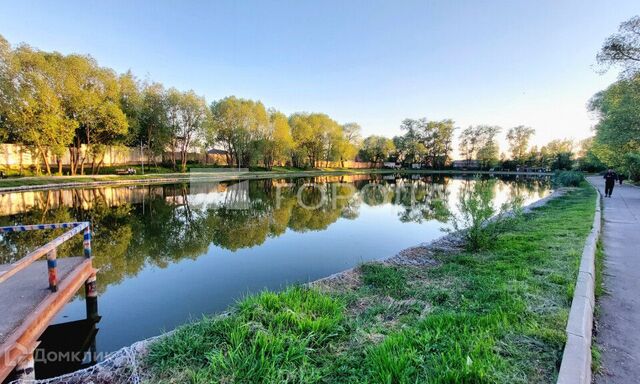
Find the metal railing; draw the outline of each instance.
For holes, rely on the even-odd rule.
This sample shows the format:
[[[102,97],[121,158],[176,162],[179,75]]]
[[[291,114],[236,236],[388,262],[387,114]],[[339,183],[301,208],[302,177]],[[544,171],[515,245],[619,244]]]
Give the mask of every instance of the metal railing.
[[[50,241],[44,245],[30,252],[26,256],[11,264],[5,269],[0,272],[0,284],[6,280],[46,254],[49,280],[49,287],[52,292],[57,292],[57,248],[65,242],[77,234],[83,231],[83,242],[84,256],[90,259],[92,255],[91,246],[91,231],[89,222],[73,222],[71,223],[63,223],[9,226],[0,227],[0,234],[16,232],[23,232],[35,230],[40,230],[63,229],[69,228],[70,230]]]

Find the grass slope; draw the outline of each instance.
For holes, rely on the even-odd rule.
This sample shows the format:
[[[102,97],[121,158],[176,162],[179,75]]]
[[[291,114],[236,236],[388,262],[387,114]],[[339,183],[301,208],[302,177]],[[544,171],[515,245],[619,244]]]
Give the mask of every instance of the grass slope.
[[[362,265],[356,283],[328,289],[293,287],[279,293],[266,292],[241,300],[229,316],[204,319],[182,327],[152,345],[146,361],[152,382],[325,383],[511,383],[552,382],[556,377],[565,340],[564,332],[583,245],[593,220],[595,193],[590,187],[582,186],[522,217],[514,219],[508,230],[500,235],[491,249],[476,253],[463,252],[452,255],[435,255],[440,262],[437,267],[394,266],[377,263]]]

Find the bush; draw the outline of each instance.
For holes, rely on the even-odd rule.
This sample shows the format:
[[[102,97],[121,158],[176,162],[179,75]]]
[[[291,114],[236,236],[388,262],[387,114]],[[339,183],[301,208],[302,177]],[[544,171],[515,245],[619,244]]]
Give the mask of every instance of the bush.
[[[558,187],[578,187],[584,180],[584,176],[582,172],[572,171],[559,171],[554,174],[553,181],[554,185]]]
[[[448,231],[455,232],[460,232],[463,237],[467,250],[476,251],[491,247],[498,235],[504,231],[504,224],[503,219],[510,213],[514,216],[519,216],[522,212],[522,198],[516,195],[498,209],[492,204],[495,196],[495,180],[484,180],[477,178],[471,186],[460,192],[457,213],[451,216],[452,228]]]

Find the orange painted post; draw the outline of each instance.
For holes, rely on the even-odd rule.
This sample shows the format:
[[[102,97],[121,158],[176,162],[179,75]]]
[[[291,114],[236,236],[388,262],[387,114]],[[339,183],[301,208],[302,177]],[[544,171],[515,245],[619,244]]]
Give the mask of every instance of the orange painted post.
[[[47,253],[47,259],[48,275],[49,287],[52,292],[57,292],[57,285],[58,281],[57,274],[57,251],[55,248]]]
[[[85,282],[86,308],[86,315],[87,319],[96,320],[99,318],[98,311],[97,294],[96,279],[96,275],[95,270]]]

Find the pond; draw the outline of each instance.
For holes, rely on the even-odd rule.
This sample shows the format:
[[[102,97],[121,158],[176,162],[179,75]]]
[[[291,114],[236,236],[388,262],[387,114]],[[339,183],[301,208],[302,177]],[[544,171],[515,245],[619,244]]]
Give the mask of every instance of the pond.
[[[90,335],[96,352],[109,352],[172,329],[204,314],[220,312],[245,295],[265,289],[277,290],[287,285],[312,281],[355,266],[363,262],[391,257],[402,249],[439,238],[449,225],[450,216],[457,212],[459,196],[479,182],[475,179],[426,174],[384,175],[377,174],[220,182],[196,182],[176,184],[57,190],[0,194],[0,225],[79,221],[91,221],[93,231],[94,267],[99,268],[98,281],[100,322]],[[495,207],[518,195],[528,203],[548,195],[550,188],[545,178],[519,179],[488,179]],[[44,242],[55,234],[33,234],[5,234],[0,239],[0,263],[12,262]],[[60,325],[85,319],[85,302],[80,291],[55,321]],[[45,334],[43,344],[53,347],[69,334],[65,329],[55,328]],[[79,239],[60,254],[73,254],[82,248]]]

